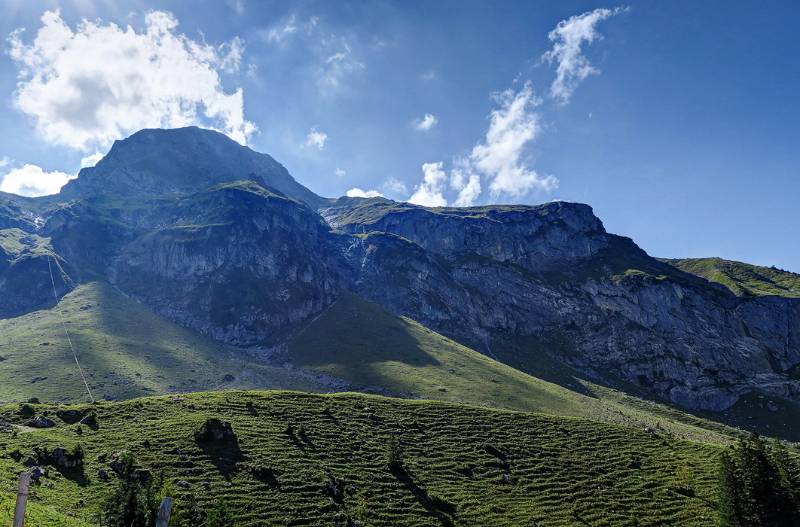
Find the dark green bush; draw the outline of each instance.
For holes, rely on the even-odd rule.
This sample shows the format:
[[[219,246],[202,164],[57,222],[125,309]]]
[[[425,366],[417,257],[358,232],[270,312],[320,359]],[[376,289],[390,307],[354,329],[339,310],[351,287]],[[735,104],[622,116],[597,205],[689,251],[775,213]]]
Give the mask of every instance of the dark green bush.
[[[800,485],[798,485],[798,467],[781,445],[765,443],[759,436],[754,435],[745,440],[740,440],[738,444],[722,455],[720,473],[720,485],[719,500],[722,525],[726,527],[779,527],[800,525]]]

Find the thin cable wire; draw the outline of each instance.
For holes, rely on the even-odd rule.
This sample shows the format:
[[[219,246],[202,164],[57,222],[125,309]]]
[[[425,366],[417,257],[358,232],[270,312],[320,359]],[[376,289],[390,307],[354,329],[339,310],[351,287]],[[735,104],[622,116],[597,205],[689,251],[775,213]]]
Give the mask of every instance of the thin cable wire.
[[[48,256],[48,267],[52,284],[55,302],[56,302],[55,308],[58,314],[75,362],[88,394],[91,402],[94,403],[95,401],[90,389],[83,370],[79,362],[66,325],[65,320],[59,307],[59,300],[53,276],[51,264],[52,256]]]

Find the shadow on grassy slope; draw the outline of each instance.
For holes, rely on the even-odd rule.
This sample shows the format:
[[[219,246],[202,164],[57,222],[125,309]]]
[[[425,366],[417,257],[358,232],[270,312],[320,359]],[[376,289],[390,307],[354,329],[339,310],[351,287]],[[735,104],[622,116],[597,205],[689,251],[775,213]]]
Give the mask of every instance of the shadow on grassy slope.
[[[534,378],[449,339],[407,318],[393,315],[377,305],[350,294],[346,294],[299,334],[289,345],[289,356],[295,364],[321,371],[344,379],[361,388],[380,387],[390,393],[492,406],[571,415],[587,415],[582,396],[559,386]]]
[[[217,342],[171,322],[125,296],[103,281],[80,285],[59,303],[76,350],[96,397],[128,398],[172,391],[192,391],[213,389],[221,387],[256,388],[294,388],[315,391],[320,389],[312,381],[290,378],[283,369],[253,362],[236,349]],[[86,395],[55,309],[44,309],[16,318],[0,320],[0,355],[6,359],[0,362],[0,401],[26,400],[31,397],[54,401],[85,401]],[[235,381],[223,382],[229,374]]]

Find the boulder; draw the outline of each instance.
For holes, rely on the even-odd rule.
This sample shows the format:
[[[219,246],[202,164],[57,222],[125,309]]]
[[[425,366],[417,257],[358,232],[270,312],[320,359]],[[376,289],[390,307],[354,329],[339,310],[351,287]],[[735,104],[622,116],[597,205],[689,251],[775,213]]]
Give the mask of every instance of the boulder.
[[[195,437],[198,442],[210,442],[233,441],[237,439],[232,427],[230,423],[216,418],[212,418],[206,420],[198,431],[196,432]]]
[[[74,409],[64,409],[56,411],[56,416],[64,422],[68,424],[74,424],[79,422],[85,416],[85,412],[80,410]]]
[[[86,415],[80,419],[79,423],[88,427],[95,430],[99,427],[97,419],[96,414],[92,412]]]
[[[26,425],[35,428],[50,428],[55,426],[56,424],[54,421],[44,416],[39,416],[29,420]]]
[[[30,472],[32,481],[37,484],[40,480],[45,474],[45,472],[43,468],[37,466],[32,468]]]
[[[62,468],[75,468],[81,466],[83,463],[83,451],[76,449],[69,453],[65,448],[57,447],[50,453],[51,462],[56,466]]]

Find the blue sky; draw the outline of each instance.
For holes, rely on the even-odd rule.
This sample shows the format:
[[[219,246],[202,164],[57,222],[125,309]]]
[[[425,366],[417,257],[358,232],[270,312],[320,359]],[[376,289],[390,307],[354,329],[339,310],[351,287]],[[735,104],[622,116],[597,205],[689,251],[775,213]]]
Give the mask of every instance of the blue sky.
[[[214,127],[281,161],[298,180],[320,194],[334,197],[356,189],[431,204],[535,203],[558,199],[590,203],[609,231],[630,236],[652,255],[670,257],[719,256],[800,271],[800,132],[800,70],[794,24],[800,14],[797,2],[463,2],[271,2],[235,0],[204,3],[79,0],[60,2],[6,1],[0,4],[0,31],[4,37],[4,52],[0,58],[0,189],[32,193],[50,192],[108,149],[111,140],[146,126],[197,124]]]

